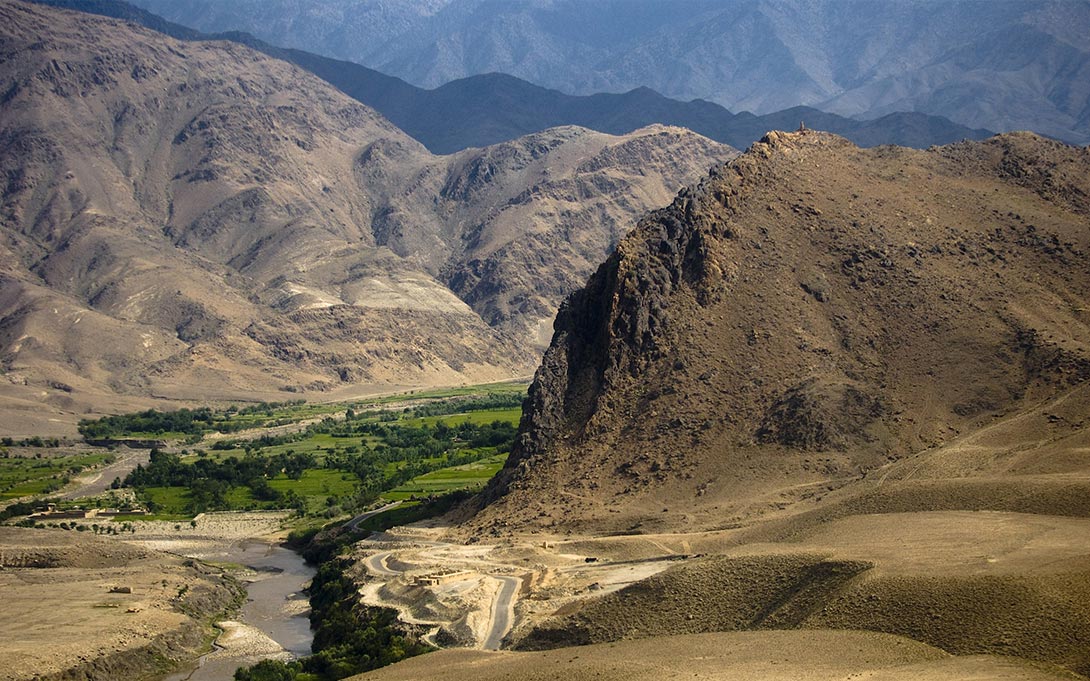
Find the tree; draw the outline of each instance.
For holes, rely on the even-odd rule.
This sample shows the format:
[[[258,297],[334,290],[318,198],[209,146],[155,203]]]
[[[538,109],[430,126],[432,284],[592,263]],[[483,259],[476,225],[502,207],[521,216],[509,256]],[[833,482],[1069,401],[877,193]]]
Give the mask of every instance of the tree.
[[[235,681],[295,681],[299,675],[300,665],[294,662],[286,663],[276,660],[264,660],[251,667],[245,667],[237,669],[234,675]]]

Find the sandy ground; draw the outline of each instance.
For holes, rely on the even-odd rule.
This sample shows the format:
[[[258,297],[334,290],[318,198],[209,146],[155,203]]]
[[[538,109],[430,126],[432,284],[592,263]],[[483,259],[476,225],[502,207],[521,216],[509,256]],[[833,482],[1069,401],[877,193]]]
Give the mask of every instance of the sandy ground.
[[[0,619],[0,679],[44,678],[86,665],[93,665],[97,670],[95,678],[138,678],[164,664],[159,660],[180,659],[195,654],[204,644],[208,632],[202,619],[224,609],[236,593],[224,583],[218,572],[195,566],[182,558],[148,550],[111,539],[88,538],[87,533],[32,530],[0,527],[0,591],[4,596],[4,617]]]
[[[234,596],[217,571],[184,558],[190,556],[216,562],[238,554],[240,545],[280,531],[286,512],[259,513],[211,513],[196,517],[196,524],[155,521],[134,521],[135,534],[104,538],[85,533],[0,527],[0,591],[4,596],[5,617],[0,622],[0,679],[23,680],[57,674],[85,665],[93,667],[92,678],[140,678],[150,671],[167,672],[171,659],[175,665],[201,654],[211,635],[205,620],[222,612]],[[214,651],[202,658],[201,669],[192,678],[229,679],[237,667],[268,657],[291,657],[282,645],[248,623],[231,620],[216,623],[221,630]],[[289,616],[307,611],[306,599],[283,600],[282,594],[273,606]],[[239,575],[245,581],[279,578],[279,573]],[[191,679],[191,671],[184,671],[170,679]],[[117,586],[130,593],[115,592]]]
[[[903,638],[879,634],[847,631],[798,632],[778,631],[707,634],[658,638],[653,641],[630,641],[528,653],[447,650],[419,657],[354,678],[363,681],[422,681],[461,678],[483,681],[501,680],[540,681],[559,679],[570,681],[657,681],[661,679],[685,679],[729,681],[846,681],[850,679],[877,681],[939,681],[998,680],[1041,681],[1072,678],[1060,671],[1034,666],[1016,660],[990,656],[951,657],[937,649]]]
[[[290,516],[290,512],[280,511],[261,512],[222,512],[201,514],[194,518],[195,526],[187,522],[155,521],[131,521],[136,533],[126,536],[127,540],[152,549],[203,559],[214,559],[216,554],[222,552],[229,544],[260,537],[271,537],[280,533],[284,520]]]
[[[239,665],[252,665],[263,659],[279,659],[286,660],[292,657],[277,643],[259,630],[242,622],[230,620],[216,623],[222,633],[216,638],[214,650],[200,659],[198,668],[179,672],[168,677],[165,681],[185,681],[199,677],[203,679],[230,679]]]
[[[124,479],[133,470],[139,465],[146,465],[150,458],[150,450],[132,450],[125,448],[121,448],[114,462],[100,469],[91,470],[75,478],[72,483],[60,496],[64,499],[76,499],[100,495],[108,491],[116,478]]]
[[[932,511],[854,515],[797,529],[787,541],[747,541],[743,529],[712,532],[552,540],[517,538],[493,545],[444,543],[442,527],[399,528],[357,546],[364,602],[398,608],[404,620],[438,627],[436,639],[441,645],[480,648],[495,632],[496,576],[514,577],[522,582],[513,604],[514,622],[501,647],[533,648],[645,638],[653,649],[663,636],[760,628],[821,630],[852,627],[906,636],[963,656],[999,653],[1080,670],[1086,666],[1090,652],[1077,633],[1090,623],[1090,519],[994,511]],[[852,668],[864,678],[974,678],[1029,678],[1022,663],[978,659],[890,671]],[[492,670],[517,664],[502,657],[479,657],[471,663]],[[463,570],[446,584],[424,584],[421,579]]]

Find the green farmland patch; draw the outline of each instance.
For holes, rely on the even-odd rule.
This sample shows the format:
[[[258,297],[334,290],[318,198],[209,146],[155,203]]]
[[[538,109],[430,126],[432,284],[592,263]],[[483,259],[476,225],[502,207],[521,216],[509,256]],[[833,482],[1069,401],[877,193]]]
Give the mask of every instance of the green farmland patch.
[[[473,463],[441,469],[418,476],[406,483],[383,494],[381,498],[392,501],[438,496],[455,491],[477,492],[503,467],[508,454],[498,454]]]

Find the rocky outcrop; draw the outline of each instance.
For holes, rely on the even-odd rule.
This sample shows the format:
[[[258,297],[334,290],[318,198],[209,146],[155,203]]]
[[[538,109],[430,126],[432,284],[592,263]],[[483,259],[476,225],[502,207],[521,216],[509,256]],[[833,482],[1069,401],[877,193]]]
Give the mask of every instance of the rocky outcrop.
[[[770,134],[743,155],[682,192],[670,207],[650,214],[558,313],[553,340],[534,379],[513,455],[484,498],[489,502],[470,528],[594,526],[627,531],[648,530],[667,522],[664,507],[683,506],[688,522],[718,525],[764,512],[806,488],[842,482],[1087,380],[1090,275],[1077,257],[1090,246],[1084,209],[1090,152],[1023,133],[920,152],[888,147],[864,151],[835,136],[808,131]]]

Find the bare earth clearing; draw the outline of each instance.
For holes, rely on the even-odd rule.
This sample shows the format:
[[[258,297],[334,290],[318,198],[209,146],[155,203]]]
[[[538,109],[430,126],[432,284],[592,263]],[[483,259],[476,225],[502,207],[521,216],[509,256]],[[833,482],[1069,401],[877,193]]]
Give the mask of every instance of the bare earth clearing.
[[[132,679],[164,673],[204,652],[214,635],[217,649],[206,657],[202,671],[229,677],[240,664],[290,655],[282,645],[249,623],[232,620],[217,621],[218,635],[207,624],[244,596],[236,581],[227,578],[221,570],[184,557],[195,557],[213,564],[253,554],[253,562],[261,562],[261,538],[279,532],[287,513],[211,513],[196,517],[196,526],[167,522],[134,522],[135,534],[119,538],[97,538],[84,533],[0,527],[0,591],[4,592],[6,616],[0,624],[0,659],[7,661],[0,679],[67,679],[83,673],[91,678]],[[298,598],[256,605],[277,610],[290,607],[290,614],[304,614],[309,606],[300,593]],[[234,577],[258,592],[252,584],[281,574],[234,568]],[[297,635],[287,629],[281,638],[292,642]]]
[[[238,595],[238,587],[217,571],[178,556],[155,552],[120,541],[88,537],[86,533],[0,528],[0,590],[4,595],[4,617],[0,623],[0,659],[5,660],[0,679],[135,678],[167,671],[169,667],[198,653],[205,645],[210,633],[204,620],[224,610]]]

